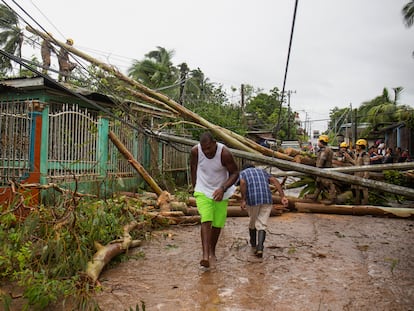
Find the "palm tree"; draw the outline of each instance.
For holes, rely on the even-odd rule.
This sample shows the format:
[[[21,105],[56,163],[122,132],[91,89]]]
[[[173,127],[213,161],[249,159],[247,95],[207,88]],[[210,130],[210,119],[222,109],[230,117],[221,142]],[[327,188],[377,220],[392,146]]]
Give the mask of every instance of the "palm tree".
[[[394,91],[394,97],[392,100],[386,88],[383,89],[383,95],[374,99],[376,105],[371,108],[368,112],[368,121],[372,124],[374,128],[378,125],[381,124],[389,123],[397,121],[395,118],[395,114],[398,108],[397,103],[403,90],[402,86],[391,89]]]
[[[373,111],[375,114],[375,108],[384,104],[384,103],[388,103],[392,102],[388,90],[384,87],[382,94],[378,96],[372,100],[365,102],[362,103],[358,110],[358,115],[360,119],[359,122],[369,122],[370,117]]]
[[[23,34],[22,29],[19,28],[19,24],[18,17],[14,11],[13,11],[7,6],[0,4],[0,47],[5,51],[11,54],[21,56],[21,52],[23,41]],[[10,59],[2,55],[0,58],[0,70],[2,74],[5,74],[7,71],[12,70],[12,65]]]
[[[413,109],[403,105],[399,105],[398,102],[403,89],[402,87],[397,87],[392,89],[394,92],[394,98],[392,98],[386,88],[383,89],[383,94],[368,102],[363,103],[358,110],[358,115],[360,118],[359,122],[369,122],[370,126],[365,130],[364,134],[369,134],[373,130],[377,130],[381,126],[398,122],[405,121],[410,127],[414,120],[413,113]]]
[[[409,2],[403,7],[402,12],[404,19],[404,24],[407,26],[405,27],[410,27],[413,25],[414,21],[414,0],[412,0]]]
[[[179,90],[179,83],[177,84],[179,77],[179,72],[177,68],[173,66],[171,60],[174,54],[173,50],[168,51],[162,47],[157,47],[157,50],[151,51],[145,55],[145,59],[141,61],[134,61],[132,65],[128,70],[129,76],[150,88],[159,90],[176,99],[178,98]]]

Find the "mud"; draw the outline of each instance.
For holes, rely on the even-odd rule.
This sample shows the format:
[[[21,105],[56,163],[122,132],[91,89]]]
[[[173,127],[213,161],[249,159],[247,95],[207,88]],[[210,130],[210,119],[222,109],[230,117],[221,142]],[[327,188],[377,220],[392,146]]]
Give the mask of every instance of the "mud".
[[[135,258],[104,271],[100,278],[102,290],[96,297],[102,310],[133,310],[144,301],[146,310],[282,310],[414,310],[414,220],[378,218],[366,216],[348,216],[312,214],[286,213],[281,216],[270,218],[263,259],[257,259],[248,243],[247,218],[229,218],[220,238],[217,248],[218,261],[210,269],[200,268],[201,250],[199,225],[174,227],[160,232],[153,232],[150,239],[141,247],[131,250],[129,254]]]

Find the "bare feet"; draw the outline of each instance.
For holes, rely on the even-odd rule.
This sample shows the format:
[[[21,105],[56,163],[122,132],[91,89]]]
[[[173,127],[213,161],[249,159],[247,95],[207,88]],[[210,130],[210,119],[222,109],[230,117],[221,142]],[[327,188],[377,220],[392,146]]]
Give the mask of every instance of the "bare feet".
[[[200,262],[200,265],[207,268],[210,266],[209,260],[202,259]]]
[[[216,266],[217,260],[216,256],[210,256],[209,258],[210,266],[212,266],[214,268]]]

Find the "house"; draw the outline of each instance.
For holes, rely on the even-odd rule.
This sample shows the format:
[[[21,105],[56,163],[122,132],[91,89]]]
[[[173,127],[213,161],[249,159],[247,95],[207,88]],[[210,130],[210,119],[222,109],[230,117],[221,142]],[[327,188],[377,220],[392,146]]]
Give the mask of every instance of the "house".
[[[403,150],[408,150],[411,159],[413,158],[414,152],[414,129],[407,126],[405,122],[399,122],[382,128],[378,131],[378,135],[384,138],[385,145],[392,148],[394,151],[396,147],[400,147]]]
[[[174,113],[148,105],[127,100],[122,101],[103,94],[38,77],[7,79],[0,82],[0,202],[12,202],[16,196],[11,189],[10,184],[29,184],[41,186],[23,190],[35,204],[54,202],[58,193],[45,185],[57,185],[65,189],[102,197],[110,195],[116,191],[136,191],[143,182],[141,177],[122,155],[108,137],[108,132],[113,132],[137,160],[151,174],[186,173],[188,160],[170,144],[164,144],[153,138],[146,131],[145,123],[152,125],[160,118],[165,117],[174,118]]]

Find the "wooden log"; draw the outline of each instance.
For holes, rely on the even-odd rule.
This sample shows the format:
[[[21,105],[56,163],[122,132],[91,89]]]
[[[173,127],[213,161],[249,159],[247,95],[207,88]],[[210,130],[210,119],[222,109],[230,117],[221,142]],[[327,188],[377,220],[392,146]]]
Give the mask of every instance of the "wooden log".
[[[192,224],[200,224],[200,216],[198,215],[192,215],[190,216],[173,217],[169,217],[169,224],[172,225]]]
[[[370,180],[370,179],[363,178],[338,172],[336,169],[322,169],[285,160],[246,152],[240,150],[230,149],[231,152],[236,156],[256,162],[266,164],[280,168],[280,169],[293,170],[306,174],[311,175],[328,178],[347,183],[375,189],[390,193],[402,195],[408,198],[414,198],[414,190],[407,187],[403,187],[383,182]],[[195,141],[174,136],[163,133],[158,133],[159,136],[166,140],[174,142],[179,142],[183,144],[189,144],[193,145]],[[402,164],[406,167],[414,167],[414,162],[410,163],[400,163],[390,164],[394,167],[403,167],[398,164]],[[349,167],[339,168],[342,170],[346,170],[361,171],[362,166],[358,167]],[[376,165],[367,165],[367,170],[370,167]]]
[[[316,166],[316,159],[298,154],[294,158],[294,162],[306,165],[315,166]]]
[[[188,205],[184,202],[177,201],[173,201],[171,202],[170,203],[170,210],[173,211],[181,211],[185,214],[186,214],[188,209]]]
[[[387,217],[404,218],[414,218],[414,209],[408,208],[401,208],[383,207],[377,206],[341,205],[329,205],[314,203],[306,203],[296,202],[295,207],[298,212],[309,213],[324,213],[331,214],[352,215],[363,216],[367,215]]]
[[[123,238],[119,240],[113,241],[108,244],[104,246],[97,242],[95,242],[95,246],[97,250],[92,259],[92,260],[87,263],[86,274],[92,281],[94,283],[97,281],[102,270],[114,257],[126,251],[130,248],[136,247],[140,245],[141,241],[137,240],[133,240],[129,233],[131,231],[140,226],[140,223],[134,221],[124,226],[123,231]]]
[[[347,173],[351,173],[363,171],[367,171],[370,172],[374,171],[395,170],[399,171],[404,170],[414,169],[414,162],[405,162],[403,163],[379,164],[372,165],[358,166],[334,167],[336,168],[326,168],[323,170],[329,171]],[[276,177],[281,177],[286,176],[297,177],[302,176],[307,174],[297,171],[283,171],[271,174]]]
[[[168,212],[171,210],[170,205],[171,195],[166,191],[162,191],[158,198],[157,199],[157,205],[160,209],[161,212]]]
[[[242,210],[240,206],[241,205],[231,205],[233,206],[228,206],[227,211],[227,216],[230,217],[248,217],[248,215],[247,210]],[[283,212],[284,210],[283,205],[279,204],[274,204],[271,212],[271,216],[280,216]],[[186,216],[190,216],[199,215],[197,208],[193,207],[189,207],[186,212]]]
[[[143,178],[155,192],[159,195],[162,193],[162,190],[141,164],[134,158],[132,154],[126,147],[117,137],[112,131],[110,131],[108,136],[121,153]]]
[[[283,152],[291,157],[296,157],[296,156],[301,154],[301,151],[290,147],[283,149]]]

